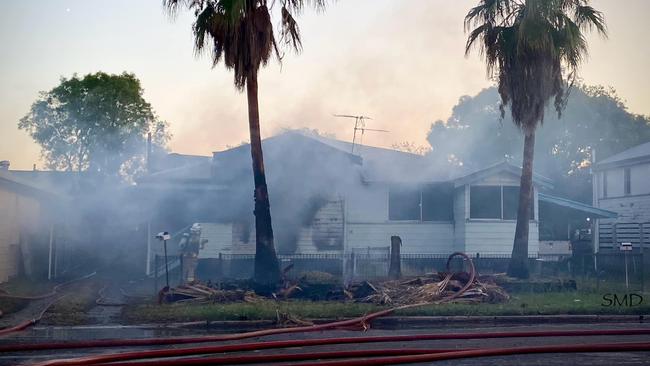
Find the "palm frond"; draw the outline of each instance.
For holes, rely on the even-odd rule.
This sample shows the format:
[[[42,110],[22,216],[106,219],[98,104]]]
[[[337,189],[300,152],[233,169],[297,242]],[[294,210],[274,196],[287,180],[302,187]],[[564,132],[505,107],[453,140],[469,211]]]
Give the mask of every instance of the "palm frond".
[[[505,106],[509,106],[514,122],[526,133],[532,133],[538,124],[543,123],[545,106],[552,98],[558,114],[563,110],[570,87],[576,78],[578,68],[588,54],[588,47],[584,31],[595,30],[606,36],[606,28],[603,15],[591,7],[588,0],[480,0],[477,6],[470,9],[465,18],[464,23],[468,36],[465,51],[466,55],[476,46],[485,62],[488,76],[497,80],[499,93],[502,101],[502,113],[505,113]]]
[[[195,53],[199,55],[210,49],[212,58],[213,67],[222,61],[226,67],[234,71],[234,83],[241,90],[251,72],[257,72],[260,66],[266,65],[274,53],[280,62],[282,57],[279,50],[271,17],[271,10],[267,4],[267,0],[163,0],[163,4],[167,12],[172,16],[183,8],[194,12],[195,20],[193,27]],[[328,0],[279,0],[281,7],[281,40],[296,51],[300,51],[302,47],[299,28],[294,15],[301,12],[306,6],[311,6],[318,10],[323,10]]]
[[[584,29],[591,30],[595,28],[600,35],[606,38],[607,36],[607,29],[604,16],[602,12],[596,10],[590,6],[585,5],[583,6],[578,6],[576,7],[574,16],[576,23],[580,29]]]

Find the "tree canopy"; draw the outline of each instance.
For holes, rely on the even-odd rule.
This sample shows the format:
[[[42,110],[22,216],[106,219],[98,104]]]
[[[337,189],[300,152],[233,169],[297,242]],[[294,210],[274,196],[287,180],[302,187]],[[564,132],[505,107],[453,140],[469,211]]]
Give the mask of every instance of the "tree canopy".
[[[80,77],[75,74],[70,78],[62,78],[59,85],[48,91],[40,93],[39,97],[32,105],[29,112],[20,121],[18,125],[20,129],[26,130],[41,147],[44,160],[50,169],[73,171],[90,171],[107,175],[131,176],[143,168],[147,134],[151,132],[154,149],[163,149],[170,137],[167,128],[167,123],[157,118],[150,104],[144,99],[141,84],[134,74],[124,73],[118,75],[98,72]]]
[[[635,114],[628,111],[624,102],[613,89],[600,86],[577,85],[571,92],[561,119],[550,112],[544,125],[537,130],[537,141],[535,152],[536,171],[554,180],[557,193],[584,202],[591,202],[591,178],[589,169],[593,151],[596,151],[596,159],[600,160],[636,145],[650,141],[650,117]],[[432,124],[427,139],[433,149],[430,156],[447,161],[451,164],[461,164],[477,168],[506,159],[521,164],[523,137],[512,122],[509,114],[501,118],[499,109],[500,101],[496,87],[485,89],[474,96],[462,96],[446,122],[438,120]]]

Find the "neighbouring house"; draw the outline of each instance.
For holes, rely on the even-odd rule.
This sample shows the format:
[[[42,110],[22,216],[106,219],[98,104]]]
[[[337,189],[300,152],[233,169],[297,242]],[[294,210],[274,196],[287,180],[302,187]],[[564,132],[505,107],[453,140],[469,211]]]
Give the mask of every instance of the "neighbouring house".
[[[478,169],[435,164],[430,158],[394,150],[361,145],[357,145],[353,155],[351,143],[296,131],[289,131],[263,140],[263,146],[277,249],[280,255],[332,255],[357,252],[380,252],[389,246],[391,236],[398,235],[403,240],[402,254],[448,254],[457,251],[481,255],[507,255],[511,253],[515,227],[521,169],[506,161]],[[156,208],[152,214],[152,231],[177,231],[194,222],[202,223],[204,238],[209,240],[199,257],[207,260],[226,255],[249,255],[254,253],[255,243],[249,144],[234,148],[214,153],[211,158],[152,174],[138,182],[138,188],[155,198]],[[534,174],[534,201],[531,210],[529,252],[533,257],[543,253],[553,254],[552,245],[559,247],[569,241],[570,231],[569,222],[615,216],[615,213],[550,195],[552,184],[547,178]],[[554,220],[551,216],[567,218]],[[545,222],[546,211],[550,218]],[[152,252],[160,253],[159,247]]]
[[[616,212],[619,217],[598,220],[595,241],[597,249],[604,252],[613,251],[619,251],[619,244],[627,242],[631,243],[635,252],[642,249],[639,243],[644,243],[645,248],[650,245],[650,141],[629,149],[607,158],[594,164],[593,191],[593,205],[599,208]]]
[[[52,191],[19,178],[8,171],[9,161],[1,161],[0,166],[0,283],[5,282],[14,277],[20,275],[34,276],[38,277],[51,276],[56,264],[54,246],[58,234],[57,229],[57,219],[54,212],[56,204],[60,197]]]

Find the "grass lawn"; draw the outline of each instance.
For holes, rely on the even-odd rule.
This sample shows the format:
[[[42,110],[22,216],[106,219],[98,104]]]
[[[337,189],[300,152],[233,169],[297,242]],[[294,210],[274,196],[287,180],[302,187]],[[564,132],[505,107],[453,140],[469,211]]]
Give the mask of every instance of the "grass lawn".
[[[198,305],[183,304],[161,305],[135,305],[124,308],[122,314],[124,321],[134,324],[140,323],[234,320],[276,320],[276,310],[304,319],[331,319],[355,317],[386,308],[378,305],[346,302],[276,301],[265,300],[254,303],[237,303]],[[603,293],[589,292],[561,292],[557,293],[521,293],[513,295],[509,302],[501,304],[455,304],[429,305],[397,312],[396,316],[489,316],[520,315],[597,314],[605,315],[618,314],[650,314],[650,294],[645,294],[643,304],[631,307],[625,306],[609,307],[603,306]]]
[[[96,306],[95,302],[98,296],[98,292],[103,285],[100,281],[87,280],[74,283],[66,286],[64,291],[66,295],[54,303],[47,312],[44,317],[43,322],[52,325],[82,325],[88,323],[88,310]]]

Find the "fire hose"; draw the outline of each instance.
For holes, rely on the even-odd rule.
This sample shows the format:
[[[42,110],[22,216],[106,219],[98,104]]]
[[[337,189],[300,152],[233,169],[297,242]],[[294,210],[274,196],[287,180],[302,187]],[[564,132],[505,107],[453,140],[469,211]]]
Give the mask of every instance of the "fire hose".
[[[575,330],[539,331],[471,333],[427,334],[384,336],[351,337],[304,339],[258,342],[235,344],[168,349],[150,350],[108,354],[68,359],[48,361],[37,365],[46,366],[91,365],[101,363],[152,358],[177,357],[193,355],[231,352],[254,351],[268,349],[287,348],[329,345],[373,343],[398,342],[411,342],[433,340],[484,339],[505,338],[570,337],[633,335],[650,335],[650,329],[612,329],[608,330]]]
[[[454,359],[496,356],[523,355],[528,354],[555,353],[569,353],[592,352],[598,353],[611,352],[650,351],[650,343],[644,342],[642,343],[616,343],[594,344],[564,345],[535,346],[525,347],[501,348],[487,349],[461,350],[449,352],[441,352],[425,354],[417,354],[402,356],[382,357],[371,359],[352,360],[321,362],[301,363],[300,366],[358,366],[381,365],[414,363],[440,361]],[[287,366],[291,364],[278,364],[278,366]],[[175,365],[185,364],[182,360]]]
[[[43,295],[31,296],[19,296],[7,294],[0,294],[0,297],[27,300],[39,300],[51,297],[57,294],[59,289],[72,283],[92,277],[97,273],[95,272],[60,284],[54,287],[51,292]],[[52,301],[40,312],[38,316],[24,321],[14,326],[0,329],[0,336],[23,330],[37,323],[42,318],[45,313],[54,303],[63,297],[60,297]]]
[[[408,363],[437,361],[462,358],[515,355],[516,354],[595,352],[650,351],[650,343],[610,343],[612,344],[570,345],[559,345],[513,348],[436,350],[432,349],[388,349],[318,352],[290,354],[255,355],[243,355],[211,357],[189,358],[170,360],[154,360],[130,362],[120,362],[105,364],[112,366],[165,366],[188,365],[222,365],[300,361],[320,360],[312,363],[301,363],[300,366],[311,365],[315,366],[372,365],[401,364]],[[325,362],[326,359],[347,359],[344,361],[335,361]],[[293,364],[285,363],[277,366],[287,366]],[[351,359],[364,357],[360,360],[349,360]],[[375,357],[370,360],[366,357]]]
[[[250,355],[186,358],[182,359],[183,365],[223,365],[278,362],[289,361],[302,361],[330,359],[338,359],[368,357],[391,356],[399,356],[421,354],[430,354],[456,351],[453,349],[443,349],[439,350],[425,349],[408,349],[400,348],[397,349],[363,350],[314,352],[290,354]],[[145,360],[147,361],[125,362],[119,362],[107,364],[113,366],[171,366],[178,365],[178,360]]]

